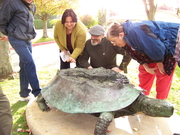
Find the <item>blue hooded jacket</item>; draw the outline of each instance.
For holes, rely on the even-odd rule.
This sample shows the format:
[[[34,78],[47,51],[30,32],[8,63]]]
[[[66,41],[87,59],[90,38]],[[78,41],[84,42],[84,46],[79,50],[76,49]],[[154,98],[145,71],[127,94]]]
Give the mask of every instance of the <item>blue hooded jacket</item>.
[[[179,23],[174,23],[158,21],[148,21],[134,22],[134,23],[128,20],[124,23],[122,23],[124,30],[125,35],[123,39],[135,50],[139,52],[147,55],[155,62],[162,62],[164,58],[164,55],[169,54],[175,55],[174,54],[176,43],[178,30],[180,25]]]

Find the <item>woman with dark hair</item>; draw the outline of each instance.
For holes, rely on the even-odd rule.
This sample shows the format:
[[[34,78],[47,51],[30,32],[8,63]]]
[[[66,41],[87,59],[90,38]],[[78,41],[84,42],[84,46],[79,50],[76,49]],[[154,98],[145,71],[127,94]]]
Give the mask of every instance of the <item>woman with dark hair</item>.
[[[70,63],[76,63],[76,67],[78,67],[79,66],[78,61],[78,57],[82,52],[83,51],[86,39],[86,29],[84,25],[79,20],[78,22],[77,16],[73,10],[71,9],[66,9],[63,14],[61,20],[57,21],[57,22],[54,29],[54,38],[59,47],[61,53],[63,52],[65,55],[69,56],[66,60],[62,59],[61,55],[60,58],[60,69],[65,69],[70,68]]]
[[[174,72],[176,65],[177,60],[180,67],[180,53],[179,55],[180,48],[179,35],[180,33],[179,28],[180,24],[176,23],[165,22],[159,21],[151,21],[131,22],[129,20],[121,24],[119,23],[115,23],[108,29],[108,38],[113,44],[123,48],[128,52],[131,57],[140,63],[139,70],[139,86],[146,90],[145,95],[149,95],[153,82],[156,76],[156,99],[167,99],[171,85]]]

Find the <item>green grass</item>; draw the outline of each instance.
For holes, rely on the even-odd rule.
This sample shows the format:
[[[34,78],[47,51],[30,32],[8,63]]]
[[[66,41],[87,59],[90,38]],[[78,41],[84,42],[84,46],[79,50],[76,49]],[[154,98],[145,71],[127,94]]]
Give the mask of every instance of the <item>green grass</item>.
[[[19,101],[19,74],[17,73],[14,74],[14,79],[7,79],[0,82],[0,86],[1,86],[3,91],[6,95],[8,98],[10,102],[11,109],[13,117],[13,124],[12,135],[30,135],[31,133],[27,125],[26,120],[25,114],[26,106],[28,102],[23,102]],[[45,67],[38,71],[37,71],[41,86],[42,87],[45,85],[53,78],[57,71],[57,69],[53,67]]]
[[[39,43],[45,42],[54,41],[54,38],[41,38],[32,42],[33,44],[38,43]]]
[[[14,79],[10,79],[10,80],[7,79],[0,82],[0,86],[2,87],[3,91],[7,96],[10,102],[13,118],[13,125],[12,134],[15,135],[30,135],[31,133],[26,123],[25,111],[26,109],[27,102],[22,102],[18,101],[19,97],[19,77],[18,73],[15,73],[14,75]],[[176,113],[180,115],[180,99],[179,101],[180,95],[180,68],[177,68],[174,76],[172,86],[169,96],[170,97],[166,100],[173,104],[175,109]],[[40,82],[41,87],[44,87],[55,75],[57,71],[57,70],[54,65],[49,67],[46,67],[38,69],[38,71],[37,71]],[[138,85],[138,69],[137,71],[138,64],[134,61],[132,61],[128,67],[128,74],[126,74],[126,75],[132,83]],[[154,85],[151,93],[151,97],[152,95],[154,98],[155,92],[155,87]]]

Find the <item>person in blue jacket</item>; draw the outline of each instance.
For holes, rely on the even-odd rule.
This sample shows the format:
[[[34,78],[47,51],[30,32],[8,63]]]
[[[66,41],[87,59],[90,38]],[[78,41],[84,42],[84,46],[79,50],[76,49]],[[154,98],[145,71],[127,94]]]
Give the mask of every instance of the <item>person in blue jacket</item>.
[[[11,45],[19,56],[20,62],[19,64],[20,68],[20,73],[19,71],[20,79],[20,93],[19,91],[20,97],[20,101],[25,101],[30,100],[31,96],[29,95],[31,91],[35,97],[40,93],[41,89],[39,85],[39,81],[37,76],[35,64],[32,55],[32,44],[31,39],[35,38],[36,34],[34,26],[34,22],[33,13],[34,15],[36,9],[34,3],[33,5],[33,0],[1,0],[0,5],[0,32],[2,32],[5,36],[0,39],[6,41],[8,39]],[[29,88],[29,84],[31,86],[32,90]]]
[[[153,82],[156,76],[156,99],[164,99],[168,98],[168,96],[172,82],[172,80],[177,61],[180,67],[179,50],[180,46],[178,42],[178,38],[179,23],[175,23],[159,21],[148,21],[132,22],[128,20],[123,23],[114,23],[108,30],[107,36],[110,41],[115,45],[119,46],[125,49],[130,55],[135,60],[140,63],[139,70],[139,86],[146,90],[145,95],[149,95]]]

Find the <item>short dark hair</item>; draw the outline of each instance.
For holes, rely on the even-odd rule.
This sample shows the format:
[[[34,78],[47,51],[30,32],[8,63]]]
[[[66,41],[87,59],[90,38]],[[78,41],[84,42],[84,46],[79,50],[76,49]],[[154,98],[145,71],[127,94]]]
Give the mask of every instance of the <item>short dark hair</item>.
[[[64,24],[66,20],[67,19],[65,18],[70,16],[71,17],[73,22],[77,22],[77,16],[73,10],[71,9],[66,9],[63,14],[62,17],[62,24]]]

